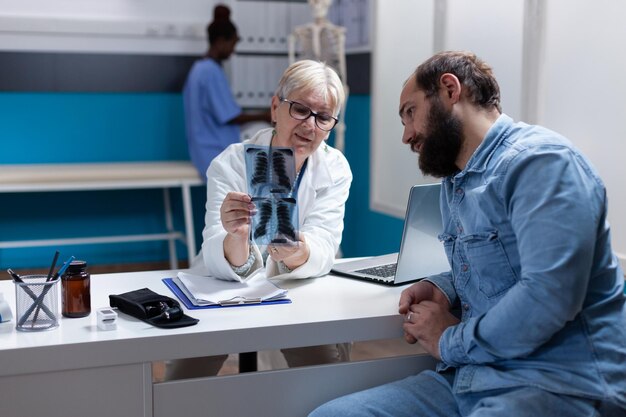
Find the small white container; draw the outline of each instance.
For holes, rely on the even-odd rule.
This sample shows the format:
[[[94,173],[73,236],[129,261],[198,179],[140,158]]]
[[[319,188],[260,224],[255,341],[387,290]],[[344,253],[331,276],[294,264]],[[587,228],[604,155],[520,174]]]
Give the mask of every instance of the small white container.
[[[117,327],[117,313],[111,308],[107,307],[105,308],[101,308],[97,310],[97,325],[99,330],[115,330]]]

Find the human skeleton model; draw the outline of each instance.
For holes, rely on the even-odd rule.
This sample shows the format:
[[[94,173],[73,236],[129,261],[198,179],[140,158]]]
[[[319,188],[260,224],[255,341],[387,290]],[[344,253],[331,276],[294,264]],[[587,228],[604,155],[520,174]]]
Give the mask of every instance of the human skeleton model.
[[[335,129],[335,148],[343,152],[345,129],[344,116],[348,93],[346,66],[345,59],[345,34],[346,28],[332,24],[327,18],[327,13],[332,0],[308,0],[313,12],[314,22],[301,26],[297,26],[289,36],[289,60],[290,64],[296,61],[296,45],[299,45],[298,59],[311,59],[324,62],[336,70],[344,86],[346,96],[339,115],[339,120]]]

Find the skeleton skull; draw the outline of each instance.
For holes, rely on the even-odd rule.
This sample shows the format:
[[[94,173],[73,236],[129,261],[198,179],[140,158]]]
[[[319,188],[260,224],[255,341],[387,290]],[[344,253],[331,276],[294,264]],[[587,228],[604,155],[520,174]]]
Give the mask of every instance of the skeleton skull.
[[[314,18],[319,19],[326,18],[328,10],[333,0],[307,0],[312,9]]]

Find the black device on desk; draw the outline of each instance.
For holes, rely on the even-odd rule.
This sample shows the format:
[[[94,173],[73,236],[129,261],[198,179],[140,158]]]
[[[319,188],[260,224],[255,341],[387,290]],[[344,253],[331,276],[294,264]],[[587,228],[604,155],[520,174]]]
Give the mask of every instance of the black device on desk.
[[[162,328],[175,328],[188,326],[196,324],[199,320],[185,315],[177,300],[163,295],[158,294],[147,288],[140,289],[117,295],[109,295],[110,307],[116,307],[122,312],[130,315],[152,325]]]

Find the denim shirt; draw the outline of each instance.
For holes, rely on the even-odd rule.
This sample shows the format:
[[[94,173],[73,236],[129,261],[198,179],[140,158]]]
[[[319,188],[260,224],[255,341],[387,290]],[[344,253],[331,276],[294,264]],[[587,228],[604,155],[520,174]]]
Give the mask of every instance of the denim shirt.
[[[545,128],[513,122],[510,117],[502,114],[491,128],[463,171],[442,181],[441,202],[444,230],[441,236],[451,267],[450,272],[427,278],[444,292],[453,306],[461,307],[461,323],[445,330],[439,343],[442,360],[437,369],[456,368],[454,392],[461,393],[520,386],[535,386],[555,393],[615,401],[626,407],[626,310],[623,273],[611,248],[605,187],[594,168],[567,139]]]

